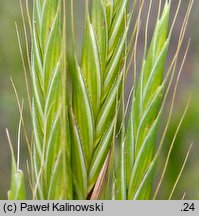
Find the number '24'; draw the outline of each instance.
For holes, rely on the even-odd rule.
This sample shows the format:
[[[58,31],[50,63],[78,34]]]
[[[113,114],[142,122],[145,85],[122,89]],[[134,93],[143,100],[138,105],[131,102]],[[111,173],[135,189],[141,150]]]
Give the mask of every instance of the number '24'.
[[[194,211],[195,209],[194,203],[184,203],[183,206],[184,206],[183,211]]]

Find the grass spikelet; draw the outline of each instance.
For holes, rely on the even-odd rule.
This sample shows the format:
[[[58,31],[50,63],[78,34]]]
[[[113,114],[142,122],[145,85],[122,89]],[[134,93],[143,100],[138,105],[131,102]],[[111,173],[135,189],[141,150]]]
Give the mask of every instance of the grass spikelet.
[[[33,101],[32,105],[33,121],[34,145],[32,158],[34,174],[35,190],[34,198],[41,199],[71,199],[72,197],[71,191],[72,183],[65,181],[70,178],[64,175],[70,175],[70,168],[65,165],[65,160],[63,160],[63,155],[70,155],[70,152],[65,153],[63,152],[61,128],[62,124],[61,120],[62,116],[62,110],[67,108],[62,106],[62,65],[63,67],[62,58],[62,17],[61,11],[62,1],[60,0],[57,1],[53,0],[44,1],[36,0],[34,2],[34,8],[32,44],[32,69],[33,91]],[[69,140],[64,141],[69,145]],[[67,152],[70,149],[68,145]],[[65,188],[67,184],[68,190]],[[67,171],[63,169],[66,167]]]
[[[88,181],[83,184],[88,188],[82,188],[82,193],[78,198],[85,198],[90,193],[96,182],[105,161],[111,145],[113,137],[114,123],[117,100],[122,79],[124,72],[123,68],[125,59],[125,42],[127,39],[129,24],[127,20],[127,9],[128,1],[108,1],[100,0],[100,1],[91,1],[91,10],[89,13],[87,5],[86,11],[85,28],[82,56],[80,67],[75,59],[72,73],[73,81],[73,94],[72,98],[74,119],[73,122],[73,130],[78,132],[72,140],[79,140],[83,157],[82,154],[74,154],[75,160],[82,161],[82,168],[78,167],[77,173],[74,173],[75,183],[76,188],[83,183],[78,180],[80,172],[83,177],[84,168],[86,169]]]
[[[146,190],[144,189],[146,181],[150,185],[151,183],[155,165],[153,158],[158,129],[162,108],[162,98],[165,87],[165,83],[163,79],[163,75],[169,42],[168,33],[168,26],[170,5],[167,1],[166,3],[161,16],[158,18],[151,43],[146,58],[144,58],[138,85],[134,92],[130,118],[127,130],[126,149],[126,168],[128,195],[128,199],[149,199],[150,195],[150,188],[146,186]]]

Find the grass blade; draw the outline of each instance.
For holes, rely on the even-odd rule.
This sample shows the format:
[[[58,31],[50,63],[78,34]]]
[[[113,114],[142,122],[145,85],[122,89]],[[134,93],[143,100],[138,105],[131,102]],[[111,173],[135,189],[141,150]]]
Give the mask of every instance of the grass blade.
[[[20,170],[16,163],[16,162],[15,158],[14,153],[11,142],[8,130],[6,128],[6,132],[8,139],[10,147],[12,160],[12,165],[11,182],[11,187],[9,191],[8,192],[8,199],[11,200],[25,200],[26,198],[25,184],[24,179],[24,175],[22,170]]]

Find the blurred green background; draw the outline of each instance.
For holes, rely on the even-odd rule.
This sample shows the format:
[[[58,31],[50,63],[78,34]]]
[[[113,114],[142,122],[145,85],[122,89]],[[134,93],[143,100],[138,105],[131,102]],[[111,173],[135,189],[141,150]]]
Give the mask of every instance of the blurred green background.
[[[191,103],[180,131],[176,139],[169,164],[158,198],[161,199],[167,199],[172,187],[181,167],[189,146],[193,142],[193,147],[184,171],[174,194],[173,199],[181,199],[186,191],[186,199],[199,199],[199,120],[199,56],[199,28],[197,27],[199,22],[199,2],[195,1],[192,11],[185,39],[186,42],[191,36],[191,45],[183,71],[178,90],[175,106],[173,111],[172,120],[166,138],[157,174],[160,175],[160,171],[165,161],[169,146],[187,102],[190,92],[193,92]],[[7,194],[10,184],[10,172],[11,162],[9,146],[6,136],[6,128],[10,129],[9,130],[13,145],[16,152],[17,142],[17,133],[19,118],[19,112],[17,107],[16,98],[10,80],[10,76],[14,80],[20,99],[24,99],[24,113],[28,128],[31,128],[31,121],[28,114],[27,97],[25,87],[24,74],[20,55],[17,40],[15,25],[17,23],[21,34],[22,32],[22,23],[19,4],[16,0],[0,0],[0,199],[7,199]],[[81,41],[83,30],[84,1],[75,0],[75,15],[76,37],[78,42],[77,49],[81,49]],[[188,0],[184,0],[173,34],[173,38],[170,48],[171,57],[174,51],[177,40],[182,19],[186,9]],[[21,168],[26,171],[27,148],[24,139],[22,139],[21,156]],[[172,11],[175,12],[176,4],[177,0],[173,0]],[[171,100],[171,96],[168,97],[167,108]],[[166,121],[167,117],[165,110],[164,120]],[[143,42],[141,37],[140,43]],[[149,32],[152,31],[152,26]],[[26,180],[28,185],[28,178]]]

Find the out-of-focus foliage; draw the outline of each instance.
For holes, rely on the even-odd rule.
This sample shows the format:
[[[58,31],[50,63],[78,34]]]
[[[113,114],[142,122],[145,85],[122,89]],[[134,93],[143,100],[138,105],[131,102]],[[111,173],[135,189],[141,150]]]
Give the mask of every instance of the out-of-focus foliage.
[[[0,3],[0,41],[0,170],[1,174],[0,181],[0,199],[6,198],[7,194],[6,194],[9,187],[9,182],[11,170],[11,159],[9,147],[6,137],[5,127],[8,127],[10,132],[16,140],[17,128],[17,123],[19,116],[17,110],[16,100],[11,85],[10,80],[10,76],[12,76],[20,90],[21,87],[23,87],[23,74],[22,70],[21,63],[17,42],[15,28],[15,21],[19,21],[20,17],[20,11],[16,8],[18,8],[18,1],[10,1],[12,0],[5,1],[1,0]]]
[[[199,107],[199,93],[198,95],[199,89],[198,85],[199,83],[199,77],[196,69],[199,65],[195,64],[198,66],[193,70],[196,70],[196,75],[193,75],[192,82],[188,84],[186,89],[182,90],[179,95],[178,102],[175,106],[173,113],[172,120],[167,133],[164,149],[162,157],[164,158],[167,153],[176,129],[177,127],[187,102],[188,92],[192,91],[192,97],[189,108],[186,115],[181,128],[176,138],[172,152],[166,175],[163,182],[164,187],[162,187],[161,192],[160,198],[164,198],[167,199],[170,192],[173,186],[173,183],[176,179],[180,171],[187,150],[189,145],[193,143],[191,154],[187,163],[184,171],[173,197],[177,199],[182,198],[183,194],[186,193],[185,199],[198,199],[199,195],[199,191],[197,187],[199,180],[199,174],[198,170],[199,164],[198,156],[199,148],[199,137],[198,133],[199,129],[199,111],[198,113]],[[165,159],[161,161],[164,163]],[[159,165],[162,166],[163,164]]]
[[[185,199],[199,199],[199,191],[198,187],[199,179],[199,159],[198,155],[199,151],[199,84],[199,65],[198,61],[199,57],[199,31],[196,27],[199,20],[198,12],[199,8],[199,2],[195,1],[192,11],[190,19],[190,23],[187,34],[191,36],[191,45],[190,49],[181,78],[177,95],[176,103],[173,111],[172,120],[167,134],[162,157],[164,158],[160,167],[162,166],[165,161],[165,158],[172,140],[174,134],[184,110],[190,93],[192,93],[192,97],[189,108],[186,115],[181,128],[176,138],[167,171],[164,179],[159,198],[162,199],[162,198],[167,199],[170,192],[182,166],[183,161],[188,148],[191,143],[193,143],[193,145],[189,159],[185,167],[185,169],[177,187],[174,194],[173,199],[178,199],[182,198],[183,194],[186,193]]]
[[[24,101],[24,107],[23,112],[25,120],[29,118],[27,110],[28,110],[27,96],[25,88],[25,84],[24,75],[20,53],[17,39],[16,26],[17,23],[21,37],[23,32],[21,15],[20,10],[19,1],[14,1],[10,0],[6,1],[1,0],[0,3],[0,47],[0,173],[1,171],[0,180],[0,199],[7,199],[7,192],[10,186],[11,166],[11,155],[6,134],[6,128],[8,128],[13,146],[14,151],[16,154],[17,144],[17,138],[18,124],[20,116],[16,100],[16,98],[11,82],[11,78],[13,80],[20,98],[20,102]],[[20,158],[21,162],[21,168],[27,172],[26,165],[27,146],[23,138],[22,140],[21,145],[21,154]],[[29,119],[27,126],[27,130],[31,127]],[[22,49],[25,50],[25,45],[26,44],[22,43]],[[27,184],[29,179],[25,179]]]

